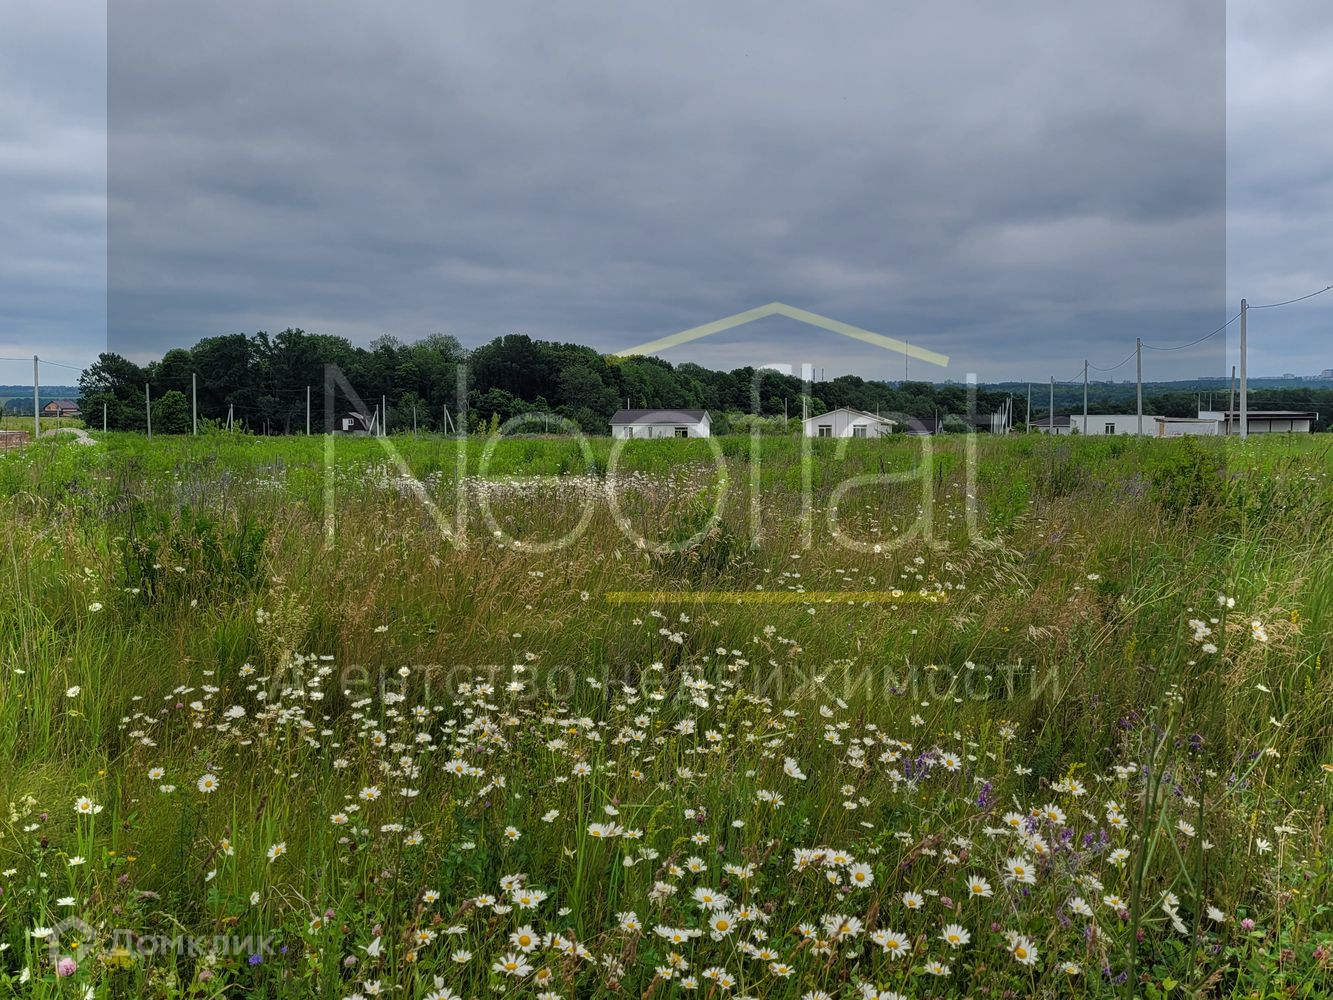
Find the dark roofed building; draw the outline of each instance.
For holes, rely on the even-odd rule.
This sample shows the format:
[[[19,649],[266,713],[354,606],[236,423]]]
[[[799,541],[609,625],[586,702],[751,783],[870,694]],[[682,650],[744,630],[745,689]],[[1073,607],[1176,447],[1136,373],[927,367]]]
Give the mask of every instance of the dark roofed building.
[[[79,405],[74,401],[66,399],[58,399],[46,402],[41,409],[42,416],[51,417],[76,417],[80,415]]]
[[[1031,425],[1032,430],[1045,434],[1067,435],[1072,433],[1071,417],[1067,414],[1063,415],[1057,414],[1053,418],[1049,416],[1032,420]]]

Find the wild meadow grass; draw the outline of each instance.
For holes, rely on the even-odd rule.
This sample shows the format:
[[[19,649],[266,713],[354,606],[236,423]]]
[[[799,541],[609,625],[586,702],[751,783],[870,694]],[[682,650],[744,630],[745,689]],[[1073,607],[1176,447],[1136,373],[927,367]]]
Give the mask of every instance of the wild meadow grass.
[[[1333,951],[1326,821],[1333,792],[1333,453],[1320,437],[1235,440],[1052,439],[821,442],[780,439],[634,442],[616,454],[607,440],[392,438],[401,465],[374,440],[338,440],[329,466],[324,439],[95,437],[97,448],[50,440],[0,456],[0,988],[20,996],[193,997],[747,997],[1328,995]]]

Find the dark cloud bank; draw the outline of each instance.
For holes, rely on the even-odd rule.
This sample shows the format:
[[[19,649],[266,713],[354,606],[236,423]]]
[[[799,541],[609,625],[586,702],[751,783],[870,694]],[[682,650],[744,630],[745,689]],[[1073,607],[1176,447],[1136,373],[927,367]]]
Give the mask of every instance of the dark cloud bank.
[[[256,3],[211,5],[132,0],[113,3],[107,25],[107,344],[124,354],[147,355],[215,333],[299,326],[364,342],[383,332],[409,339],[445,331],[472,345],[512,330],[616,350],[776,299],[952,355],[948,371],[912,362],[913,377],[1069,377],[1087,356],[1104,364],[1122,359],[1137,335],[1154,344],[1188,341],[1234,313],[1233,297],[1310,291],[1328,280],[1331,141],[1300,130],[1302,119],[1327,111],[1329,14],[1312,2],[1268,18],[1203,0],[1179,3],[615,4]],[[874,377],[901,377],[902,360],[780,318],[663,354],[716,367],[801,360]],[[1283,334],[1256,348],[1255,370],[1303,372],[1332,365],[1315,342],[1327,311],[1265,319]],[[1225,343],[1218,337],[1195,350],[1152,357],[1153,378],[1222,373]],[[1233,88],[1230,129],[1254,147],[1296,143],[1296,155],[1250,150],[1228,174],[1228,59],[1272,68]],[[34,244],[60,223],[60,205],[28,206]],[[60,175],[80,176],[78,142],[67,138]],[[1232,199],[1232,273],[1228,274],[1228,198]],[[29,275],[32,316],[44,307]],[[1292,44],[1315,58],[1280,56]]]

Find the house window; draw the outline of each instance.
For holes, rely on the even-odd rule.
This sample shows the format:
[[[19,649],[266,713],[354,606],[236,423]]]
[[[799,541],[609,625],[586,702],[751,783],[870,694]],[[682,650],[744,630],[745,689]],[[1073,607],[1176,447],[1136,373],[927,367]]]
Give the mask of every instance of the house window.
[[[856,438],[865,438],[867,435],[867,429],[865,425],[854,425],[852,429],[852,436]]]
[[[822,424],[818,425],[817,434],[818,437],[832,437],[832,424]]]
[[[1107,422],[1104,426],[1104,433],[1107,435],[1114,435],[1116,432],[1116,426],[1114,422]]]
[[[689,436],[688,431],[688,427],[682,426],[677,426],[674,430],[674,436],[678,438],[685,438]]]

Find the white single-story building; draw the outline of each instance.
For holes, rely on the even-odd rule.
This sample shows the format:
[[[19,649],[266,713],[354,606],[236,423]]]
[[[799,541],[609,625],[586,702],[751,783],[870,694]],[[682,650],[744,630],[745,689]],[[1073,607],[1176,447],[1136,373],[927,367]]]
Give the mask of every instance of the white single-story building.
[[[1077,433],[1092,436],[1132,435],[1139,434],[1138,414],[1099,414],[1089,413],[1086,418],[1086,431],[1083,413],[1076,413],[1071,416],[1071,425]],[[1152,436],[1155,432],[1156,415],[1145,413],[1142,418],[1143,436]]]
[[[1239,435],[1239,411],[1200,410],[1197,417],[1156,417],[1156,436],[1161,437]],[[1310,433],[1319,418],[1318,413],[1309,411],[1250,410],[1247,416],[1248,432],[1254,434],[1277,433]]]
[[[1069,415],[1055,415],[1054,420],[1054,433],[1058,435],[1076,434],[1093,436],[1136,435],[1138,431],[1138,414],[1099,414],[1089,413],[1086,418],[1080,411]],[[1156,416],[1144,413],[1143,418],[1143,434],[1148,437],[1155,433]],[[1032,422],[1033,430],[1043,433],[1051,433],[1049,418],[1039,418]]]
[[[803,422],[804,433],[806,437],[865,438],[876,438],[890,435],[896,426],[896,421],[867,412],[848,407],[842,407],[820,415],[805,418]]]
[[[1249,410],[1247,414],[1247,433],[1310,433],[1320,414],[1310,411],[1269,410]],[[1214,420],[1219,426],[1217,433],[1239,434],[1239,410],[1200,410],[1198,416],[1200,420]]]
[[[621,409],[613,415],[610,422],[612,438],[706,438],[711,436],[711,421],[707,411],[691,409]]]

